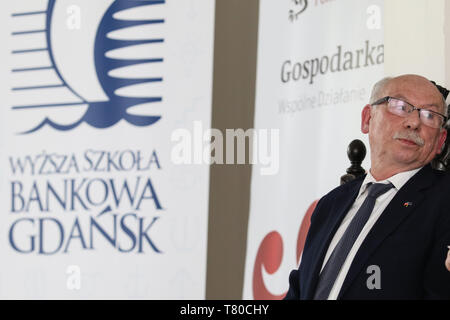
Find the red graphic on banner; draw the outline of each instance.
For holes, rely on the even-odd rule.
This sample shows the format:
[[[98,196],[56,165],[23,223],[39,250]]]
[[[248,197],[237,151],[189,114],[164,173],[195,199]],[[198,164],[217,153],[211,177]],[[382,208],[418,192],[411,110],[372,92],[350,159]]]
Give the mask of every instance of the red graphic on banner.
[[[281,300],[286,294],[286,292],[280,295],[272,294],[265,286],[262,274],[262,268],[264,267],[267,273],[274,274],[279,268],[281,264],[283,256],[283,241],[281,235],[276,231],[272,231],[266,235],[259,246],[255,261],[253,273],[253,297],[257,300]],[[310,218],[317,204],[318,200],[316,200],[308,208],[302,220],[297,239],[296,257],[297,264],[299,263],[302,251],[303,251],[307,233],[310,226]]]
[[[310,225],[311,216],[317,204],[318,200],[315,200],[310,206],[307,210],[302,220],[297,239],[297,249],[296,247],[297,255],[296,254],[297,261],[296,259],[297,263],[298,264],[300,260],[301,254],[303,251],[304,246],[306,239],[306,238]]]

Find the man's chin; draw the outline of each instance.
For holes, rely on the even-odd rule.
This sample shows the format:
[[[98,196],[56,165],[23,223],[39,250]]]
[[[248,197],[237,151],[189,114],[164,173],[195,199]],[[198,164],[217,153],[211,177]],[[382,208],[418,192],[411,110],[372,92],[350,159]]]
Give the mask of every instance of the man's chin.
[[[402,166],[406,167],[404,168],[417,167],[415,168],[422,166],[421,162],[417,160],[417,154],[410,152],[400,152],[402,153],[397,153],[394,158],[395,162]]]

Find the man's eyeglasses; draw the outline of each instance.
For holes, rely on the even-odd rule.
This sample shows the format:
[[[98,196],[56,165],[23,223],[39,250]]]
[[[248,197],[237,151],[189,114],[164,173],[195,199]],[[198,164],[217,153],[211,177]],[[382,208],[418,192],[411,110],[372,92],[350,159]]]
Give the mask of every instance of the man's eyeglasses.
[[[418,110],[421,123],[427,126],[434,128],[440,128],[444,126],[448,118],[442,114],[428,109],[418,108],[407,102],[401,99],[388,96],[380,99],[370,105],[379,105],[387,102],[388,111],[393,114],[402,117],[406,117],[410,115],[414,110]]]

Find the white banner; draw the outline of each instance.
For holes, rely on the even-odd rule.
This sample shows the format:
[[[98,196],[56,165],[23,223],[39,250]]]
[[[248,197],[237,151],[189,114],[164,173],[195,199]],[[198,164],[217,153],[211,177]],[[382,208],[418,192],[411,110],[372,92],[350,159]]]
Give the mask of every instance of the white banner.
[[[260,0],[258,56],[255,115],[255,129],[279,128],[279,171],[272,175],[260,175],[260,165],[253,166],[244,291],[244,299],[280,299],[287,293],[289,272],[298,267],[309,223],[309,218],[317,199],[339,185],[341,177],[350,165],[346,152],[348,144],[355,139],[362,139],[368,148],[367,138],[360,131],[361,109],[368,103],[372,85],[383,76],[384,49],[382,24],[383,0],[309,0],[288,0],[278,1]],[[369,151],[362,166],[368,169]]]
[[[1,115],[1,192],[2,213],[0,217],[0,298],[63,299],[204,299],[205,293],[206,254],[209,165],[176,165],[171,159],[172,133],[179,128],[191,129],[195,120],[201,121],[204,128],[210,128],[214,15],[214,1],[50,0],[1,1],[1,93],[3,104]]]

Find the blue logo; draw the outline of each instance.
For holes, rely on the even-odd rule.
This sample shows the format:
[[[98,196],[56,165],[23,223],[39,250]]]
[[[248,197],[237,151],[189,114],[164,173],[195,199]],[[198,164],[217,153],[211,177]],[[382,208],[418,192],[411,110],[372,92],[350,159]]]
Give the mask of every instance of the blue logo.
[[[134,76],[131,71],[125,76],[117,76],[114,71],[144,64],[152,66],[159,66],[165,60],[160,56],[134,58],[129,56],[119,57],[107,54],[113,51],[141,45],[158,45],[164,42],[164,37],[152,36],[142,39],[119,39],[111,37],[112,33],[134,27],[145,26],[157,26],[165,23],[164,18],[154,17],[147,19],[119,19],[117,14],[129,9],[139,8],[145,6],[149,8],[164,5],[165,0],[153,1],[115,0],[109,6],[99,22],[96,31],[91,57],[99,87],[104,93],[103,100],[97,101],[91,97],[87,98],[75,88],[63,74],[61,60],[55,58],[55,39],[52,35],[52,25],[57,17],[55,13],[56,0],[48,0],[46,10],[38,11],[18,12],[12,13],[12,18],[18,20],[25,17],[37,17],[41,16],[45,24],[44,28],[12,32],[12,37],[36,36],[40,34],[45,41],[45,45],[38,47],[21,48],[12,50],[13,56],[19,56],[24,61],[30,61],[32,54],[48,55],[46,64],[42,65],[25,64],[14,68],[12,72],[16,74],[26,75],[27,80],[32,77],[33,72],[52,72],[54,76],[52,82],[30,85],[25,82],[13,85],[12,92],[26,94],[31,91],[40,97],[48,96],[49,102],[27,103],[16,104],[12,106],[14,112],[19,110],[26,111],[30,117],[36,115],[30,111],[45,110],[40,115],[40,121],[25,129],[21,134],[27,134],[35,132],[46,126],[62,131],[71,130],[84,123],[98,129],[108,128],[123,120],[134,126],[150,126],[162,118],[158,112],[147,114],[139,114],[129,112],[130,107],[141,106],[151,109],[155,102],[162,102],[162,93],[154,94],[154,90],[150,90],[152,94],[142,92],[137,97],[122,93],[121,89],[145,84],[150,85],[163,83],[163,76],[140,77]],[[52,114],[57,110],[72,108],[84,107],[84,113],[77,117],[63,123],[52,118]],[[64,99],[54,102],[55,96],[48,94],[48,90],[64,91],[71,96],[71,100]],[[58,45],[68,45],[72,39],[62,39],[68,41]],[[79,68],[83,68],[83,61],[79,61]],[[82,78],[82,74],[76,76]]]

